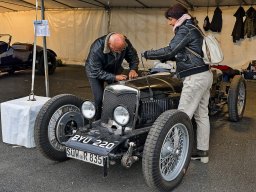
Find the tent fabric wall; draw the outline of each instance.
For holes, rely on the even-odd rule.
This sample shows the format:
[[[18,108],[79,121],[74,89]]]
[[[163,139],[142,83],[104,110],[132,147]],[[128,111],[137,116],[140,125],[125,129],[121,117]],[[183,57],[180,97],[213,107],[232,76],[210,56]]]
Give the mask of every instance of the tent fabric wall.
[[[159,48],[163,46],[167,46],[171,37],[173,36],[171,29],[167,24],[166,20],[163,16],[165,9],[142,9],[139,8],[135,9],[113,9],[111,13],[110,24],[110,31],[120,32],[126,35],[136,49],[139,55],[142,51],[146,50]],[[153,63],[152,61],[145,62],[146,68],[151,67]],[[142,68],[142,66],[139,67]]]
[[[111,16],[111,20],[110,31],[119,31],[126,34],[136,48],[139,54],[140,53],[146,50],[160,48],[167,45],[174,34],[171,26],[167,25],[167,21],[164,16],[165,9],[136,9],[116,9],[112,10]],[[221,7],[223,20],[223,25],[221,33],[207,32],[208,33],[213,33],[219,41],[223,50],[224,54],[224,60],[221,64],[230,66],[236,68],[240,69],[243,64],[247,63],[251,60],[256,58],[255,52],[256,38],[247,39],[247,38],[236,43],[233,43],[231,34],[235,23],[235,18],[233,15],[239,7]],[[203,21],[206,16],[207,8],[197,8],[193,12],[189,12],[199,21],[199,25],[203,30]],[[215,8],[209,8],[209,17],[211,22]],[[147,61],[147,65],[151,66],[153,62]],[[244,6],[244,8],[246,11],[249,7]]]
[[[62,11],[46,11],[46,19],[49,20],[50,30],[50,37],[47,38],[47,47],[53,49],[64,62],[68,64],[72,64],[76,63],[83,65],[91,44],[94,40],[102,35],[107,33],[109,27],[110,31],[122,32],[130,39],[139,54],[143,51],[150,49],[156,49],[167,45],[173,36],[172,27],[167,25],[167,21],[164,17],[165,9],[148,9],[138,8],[128,9],[129,8],[111,9],[110,27],[108,25],[108,13],[103,9],[89,9]],[[221,63],[232,67],[239,68],[244,64],[256,58],[254,49],[256,41],[255,37],[249,39],[247,38],[236,43],[233,43],[231,34],[235,23],[235,18],[233,15],[239,7],[221,7],[223,19],[222,33],[213,33],[220,42],[224,53],[224,61]],[[13,42],[33,42],[33,23],[36,14],[35,11],[26,11],[22,12],[1,13],[0,18],[1,26],[0,33],[10,33],[13,37]],[[203,21],[206,15],[206,8],[196,8],[191,14],[197,18],[202,29]],[[209,8],[209,18],[212,19],[213,13],[215,8]],[[146,61],[147,68],[151,66],[153,62]],[[42,38],[37,38],[41,41],[37,44],[42,45]],[[250,7],[243,6],[246,11]],[[40,11],[37,16],[40,18]]]
[[[91,45],[94,40],[99,37],[107,33],[107,14],[105,10],[87,10],[83,11],[74,11],[62,12],[58,11],[52,12],[47,13],[47,18],[49,21],[51,29],[51,36],[48,42],[49,47],[51,47],[59,52],[59,57],[67,63],[79,63],[83,65]]]
[[[107,33],[107,19],[108,17],[106,11],[103,9],[88,9],[86,10],[58,11],[47,11],[45,15],[45,19],[49,21],[50,35],[47,39],[47,48],[54,50],[64,63],[73,64],[79,64],[83,65],[91,44],[98,37]],[[34,39],[34,33],[33,22],[36,17],[35,11],[25,11],[21,12],[0,13],[0,24],[1,22],[0,34],[6,33],[11,34],[13,38],[12,43],[16,42],[33,43]],[[37,45],[42,45],[42,38],[38,37]],[[40,10],[37,14],[38,18],[41,18]]]

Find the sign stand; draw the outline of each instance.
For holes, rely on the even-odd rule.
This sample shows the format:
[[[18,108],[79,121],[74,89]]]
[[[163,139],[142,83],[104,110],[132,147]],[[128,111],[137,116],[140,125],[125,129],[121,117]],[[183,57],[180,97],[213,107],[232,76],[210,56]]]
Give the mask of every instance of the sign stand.
[[[36,119],[37,115],[44,104],[49,100],[48,71],[48,65],[46,47],[46,38],[49,34],[48,26],[48,22],[44,20],[38,21],[36,16],[36,20],[34,23],[34,37],[33,58],[32,75],[31,92],[29,95],[29,99],[26,97],[21,98],[1,103],[1,118],[2,138],[3,142],[11,144],[20,145],[29,148],[35,147],[34,134],[34,126]],[[37,96],[35,99],[34,90],[35,71],[36,57],[36,45],[38,36],[44,36],[44,43],[43,47],[44,53],[45,82],[46,86],[46,97]],[[44,0],[42,0],[42,8],[41,6],[42,14],[42,20],[44,17]],[[37,0],[36,1],[36,12],[37,14],[38,4]]]
[[[42,36],[43,38],[43,51],[44,61],[45,79],[46,93],[46,97],[49,97],[49,87],[48,68],[48,62],[46,40],[46,36],[49,36],[49,32],[48,21],[43,19],[45,18],[44,10],[44,0],[41,0],[41,16],[42,20],[38,20],[37,18],[38,6],[38,0],[36,0],[36,19],[34,22],[34,35],[33,54],[32,73],[32,80],[31,87],[31,91],[29,95],[29,101],[34,101],[36,100],[34,96],[34,87],[35,71],[36,53],[37,36]]]

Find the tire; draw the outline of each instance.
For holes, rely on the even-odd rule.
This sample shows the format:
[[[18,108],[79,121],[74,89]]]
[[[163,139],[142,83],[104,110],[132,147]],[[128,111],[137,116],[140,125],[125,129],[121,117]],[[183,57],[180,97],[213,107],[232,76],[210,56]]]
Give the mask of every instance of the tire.
[[[56,58],[56,56],[49,52],[47,52],[48,64],[48,74],[51,75],[54,73],[57,65]],[[44,75],[45,71],[44,70],[44,57],[42,53],[39,59],[38,68],[37,66],[38,74],[40,75]]]
[[[44,105],[39,112],[36,119],[35,124],[35,138],[36,148],[47,158],[51,160],[58,161],[62,161],[67,160],[65,147],[62,143],[66,141],[74,134],[78,127],[85,125],[84,119],[81,113],[80,109],[82,105],[83,100],[73,95],[67,94],[61,94],[63,95],[58,95],[49,100]]]
[[[7,71],[9,75],[13,75],[15,73],[15,69],[11,69]]]
[[[180,111],[176,110],[170,110],[161,114],[154,123],[148,134],[144,148],[143,154],[142,167],[144,177],[146,182],[148,186],[156,190],[161,191],[169,191],[175,188],[181,181],[186,172],[191,158],[191,154],[193,145],[193,129],[192,124],[188,116],[184,113]],[[171,168],[170,166],[165,167],[170,170],[164,171],[163,163],[170,163],[170,161],[170,159],[174,160],[173,163],[177,163]],[[173,137],[172,140],[167,140],[172,133],[175,134],[175,132],[180,134],[177,138]],[[169,161],[169,162],[165,161],[161,164],[160,161],[164,154],[166,158],[169,155],[171,155],[169,159],[165,159]],[[168,149],[165,147],[169,147]]]
[[[228,104],[229,120],[232,121],[236,122],[242,119],[245,108],[246,100],[246,84],[244,78],[240,75],[235,75],[231,82],[231,84],[228,93]]]

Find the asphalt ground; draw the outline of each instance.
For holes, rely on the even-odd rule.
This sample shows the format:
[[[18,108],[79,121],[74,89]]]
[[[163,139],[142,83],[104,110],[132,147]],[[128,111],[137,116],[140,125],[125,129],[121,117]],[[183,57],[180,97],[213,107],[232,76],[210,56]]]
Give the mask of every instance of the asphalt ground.
[[[152,190],[146,185],[142,174],[141,161],[137,162],[129,169],[123,168],[119,163],[110,167],[108,177],[104,178],[102,168],[94,165],[75,160],[69,160],[61,163],[51,161],[45,158],[34,148],[28,148],[11,145],[2,142],[1,130],[0,132],[0,192],[77,192],[117,192],[121,191],[126,192],[148,192]],[[181,183],[174,191],[179,192],[251,192],[256,191],[256,168],[255,164],[256,158],[256,105],[255,101],[256,93],[256,81],[247,81],[247,102],[244,117],[241,121],[236,123],[228,121],[227,110],[224,108],[222,112],[211,118],[210,160],[208,164],[203,164],[197,161],[191,161],[187,172]],[[58,67],[55,74],[49,77],[50,87],[50,96],[65,93],[70,93],[88,99],[92,98],[91,92],[82,66],[66,66],[62,67]],[[31,71],[22,71],[10,76],[6,74],[0,74],[0,103],[29,95],[31,88]],[[35,95],[45,96],[44,77],[36,75],[35,80]]]

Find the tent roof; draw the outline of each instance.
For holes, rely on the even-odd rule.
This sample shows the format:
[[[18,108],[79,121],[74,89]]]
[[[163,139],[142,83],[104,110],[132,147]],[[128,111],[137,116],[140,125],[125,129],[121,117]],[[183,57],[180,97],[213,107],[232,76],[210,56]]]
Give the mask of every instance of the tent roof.
[[[129,8],[165,8],[177,3],[180,3],[189,8],[192,9],[195,7],[208,7],[206,6],[214,7],[217,5],[221,6],[250,5],[255,4],[254,0],[156,0],[99,0],[44,0],[45,8],[46,10],[55,9],[67,9],[90,8],[118,8],[122,7]],[[26,11],[35,9],[36,0],[0,0],[0,12],[21,11]],[[38,0],[39,7],[41,3],[41,0]]]

